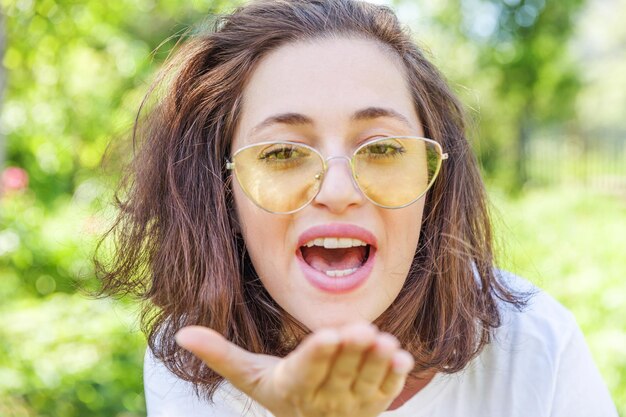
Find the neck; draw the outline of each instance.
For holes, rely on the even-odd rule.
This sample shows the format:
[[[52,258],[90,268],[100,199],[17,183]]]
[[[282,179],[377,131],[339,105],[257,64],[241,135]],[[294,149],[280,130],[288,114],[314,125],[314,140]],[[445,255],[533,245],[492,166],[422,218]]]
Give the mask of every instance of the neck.
[[[394,410],[400,407],[420,391],[434,378],[436,371],[434,370],[428,370],[416,377],[414,376],[410,376],[408,377],[403,390],[394,400],[388,408],[388,411]]]

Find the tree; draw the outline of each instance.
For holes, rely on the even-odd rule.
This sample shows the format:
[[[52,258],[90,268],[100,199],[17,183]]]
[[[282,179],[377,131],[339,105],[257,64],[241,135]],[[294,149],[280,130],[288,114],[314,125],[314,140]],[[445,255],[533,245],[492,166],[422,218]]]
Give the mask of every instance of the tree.
[[[81,276],[93,276],[86,242],[94,239],[85,229],[93,230],[101,219],[88,216],[87,211],[108,204],[118,170],[110,169],[111,177],[103,177],[100,162],[108,146],[118,148],[129,142],[129,134],[142,96],[147,92],[154,73],[183,33],[201,22],[209,13],[218,12],[235,4],[210,0],[181,3],[171,0],[112,0],[106,1],[41,0],[16,2],[6,7],[7,48],[3,63],[9,75],[0,123],[0,131],[6,135],[6,162],[27,172],[30,186],[20,197],[1,202],[0,230],[11,236],[8,253],[0,253],[0,278],[6,270],[18,274],[21,288],[35,295],[46,295],[36,288],[38,279],[55,283],[39,287],[73,293]],[[130,154],[115,156],[122,160]],[[67,217],[73,211],[74,221]]]
[[[4,17],[3,13],[0,13],[0,63],[4,57],[5,45],[5,28]],[[2,108],[2,103],[5,84],[5,78],[6,76],[4,66],[0,65],[0,112]],[[5,151],[4,136],[1,130],[0,132],[0,173],[2,172],[4,165],[5,155]]]
[[[447,0],[439,10],[436,18],[440,25],[453,34],[451,38],[476,54],[473,69],[462,74],[467,84],[480,86],[482,95],[488,97],[488,101],[483,100],[480,110],[479,136],[482,144],[477,150],[488,175],[506,167],[514,167],[509,183],[512,189],[519,189],[527,180],[525,161],[526,150],[529,142],[538,128],[553,124],[562,124],[575,117],[575,99],[581,87],[579,69],[569,53],[568,42],[572,34],[578,13],[585,0]]]
[[[217,0],[194,0],[188,3],[169,0],[39,0],[35,1],[3,1],[4,20],[0,20],[0,33],[6,29],[7,44],[0,73],[9,73],[0,121],[0,132],[6,135],[6,162],[29,173],[29,187],[16,193],[0,195],[0,375],[0,416],[145,416],[141,382],[141,363],[145,344],[142,337],[121,325],[110,301],[86,300],[75,294],[77,283],[94,282],[91,260],[93,244],[107,218],[95,214],[101,200],[103,206],[111,203],[110,195],[118,172],[112,172],[110,179],[101,174],[100,161],[109,144],[128,143],[130,129],[142,97],[147,91],[154,73],[180,36],[190,26],[202,21],[208,14],[235,5]],[[133,310],[128,300],[120,305]]]

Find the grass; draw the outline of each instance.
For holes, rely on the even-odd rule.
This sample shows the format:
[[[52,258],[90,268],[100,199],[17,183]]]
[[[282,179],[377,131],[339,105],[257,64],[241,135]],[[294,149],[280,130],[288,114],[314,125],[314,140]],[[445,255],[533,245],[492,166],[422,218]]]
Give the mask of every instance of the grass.
[[[585,336],[593,356],[617,406],[620,416],[626,414],[626,196],[610,195],[592,191],[588,188],[571,186],[555,188],[540,188],[528,190],[517,198],[508,197],[496,190],[491,190],[490,196],[495,209],[493,214],[498,245],[499,263],[501,267],[526,278],[552,295],[573,312]]]

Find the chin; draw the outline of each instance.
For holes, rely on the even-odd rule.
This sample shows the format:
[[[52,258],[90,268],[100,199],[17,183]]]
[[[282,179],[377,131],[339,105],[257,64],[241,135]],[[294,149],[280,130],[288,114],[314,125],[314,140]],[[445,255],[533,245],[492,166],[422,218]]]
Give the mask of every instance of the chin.
[[[344,304],[340,306],[336,305],[332,306],[320,306],[315,311],[324,311],[324,314],[312,312],[301,312],[302,320],[296,315],[293,315],[296,319],[310,330],[315,331],[324,328],[338,328],[350,324],[358,322],[373,322],[378,315],[371,312],[358,313],[358,309],[354,306],[349,304]]]

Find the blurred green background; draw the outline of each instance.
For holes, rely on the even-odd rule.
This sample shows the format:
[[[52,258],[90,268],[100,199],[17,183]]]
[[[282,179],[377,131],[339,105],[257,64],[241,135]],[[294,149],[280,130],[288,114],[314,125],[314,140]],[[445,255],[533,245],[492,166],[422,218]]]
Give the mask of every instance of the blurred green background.
[[[132,300],[91,300],[79,295],[77,287],[95,287],[91,257],[95,241],[114,215],[110,207],[111,193],[118,175],[137,108],[157,70],[181,34],[191,25],[198,25],[208,13],[228,11],[236,4],[227,1],[121,0],[95,1],[73,0],[0,0],[0,175],[0,417],[35,416],[107,416],[130,417],[145,415],[141,372],[145,340],[138,327],[138,305]],[[574,312],[621,415],[626,415],[626,106],[626,0],[448,0],[435,2],[402,0],[392,4],[465,103],[470,121],[470,136],[489,188],[497,234],[499,264],[539,285]],[[110,143],[113,150],[104,170],[100,161]]]

